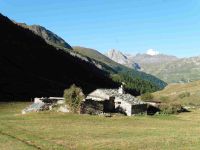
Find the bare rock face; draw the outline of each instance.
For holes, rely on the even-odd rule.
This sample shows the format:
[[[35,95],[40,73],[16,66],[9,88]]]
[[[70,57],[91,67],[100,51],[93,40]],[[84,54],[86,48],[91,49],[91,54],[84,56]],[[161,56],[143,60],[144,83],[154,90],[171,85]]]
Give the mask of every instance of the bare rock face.
[[[117,62],[121,64],[127,64],[128,62],[128,60],[126,56],[121,52],[114,49],[110,50],[107,54],[107,56],[116,62]]]
[[[135,63],[133,59],[130,59],[130,57],[128,54],[127,56],[121,52],[114,49],[111,50],[107,52],[109,53],[106,54],[109,58],[118,63],[126,66],[130,68],[132,68],[136,70],[140,70],[140,65],[136,63]]]

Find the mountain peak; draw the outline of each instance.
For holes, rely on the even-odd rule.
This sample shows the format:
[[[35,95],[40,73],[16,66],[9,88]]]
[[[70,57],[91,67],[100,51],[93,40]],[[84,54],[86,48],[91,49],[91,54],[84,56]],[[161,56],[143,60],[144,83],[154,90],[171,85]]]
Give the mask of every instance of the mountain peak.
[[[122,52],[115,49],[110,49],[112,50],[108,51],[108,55],[117,55],[121,57],[126,57]]]
[[[109,51],[108,51],[106,55],[111,59],[116,62],[120,64],[124,65],[130,68],[133,68],[137,70],[140,70],[140,68],[139,64],[136,63],[132,60],[130,60],[130,57],[133,57],[129,55],[128,56],[117,50],[113,49]]]
[[[107,56],[116,62],[117,62],[121,64],[123,64],[127,63],[126,60],[127,62],[127,57],[121,52],[117,50],[113,49],[111,49],[111,50],[107,52]]]
[[[160,54],[160,52],[156,50],[152,49],[148,49],[146,53],[148,55],[155,56]]]

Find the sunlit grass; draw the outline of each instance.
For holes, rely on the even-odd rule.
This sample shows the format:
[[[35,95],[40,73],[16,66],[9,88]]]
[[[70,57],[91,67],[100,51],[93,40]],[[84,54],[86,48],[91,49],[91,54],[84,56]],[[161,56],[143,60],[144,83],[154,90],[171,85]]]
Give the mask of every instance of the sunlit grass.
[[[200,149],[200,125],[199,127],[200,119],[200,112],[199,110],[189,113],[183,113],[179,115],[142,116],[131,117],[119,116],[109,118],[97,116],[83,115],[69,114],[50,112],[33,113],[25,115],[20,114],[21,109],[25,107],[28,103],[10,103],[6,104],[0,104],[0,141],[1,149],[9,150],[10,149],[60,149],[160,149]]]
[[[156,92],[152,95],[154,95],[154,99],[164,101],[162,102],[173,103],[179,103],[184,106],[200,106],[200,81],[196,81],[192,82],[183,84],[178,83],[176,84],[169,84],[164,90]],[[185,94],[183,93],[189,93],[189,96],[181,97],[180,96],[181,94]]]

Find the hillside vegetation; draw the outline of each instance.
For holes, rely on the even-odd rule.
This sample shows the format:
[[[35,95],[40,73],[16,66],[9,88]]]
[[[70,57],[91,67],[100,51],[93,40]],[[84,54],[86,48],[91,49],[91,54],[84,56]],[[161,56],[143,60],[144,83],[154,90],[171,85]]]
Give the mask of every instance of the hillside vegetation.
[[[159,77],[165,81],[166,81],[169,83],[177,83],[175,82],[183,83],[187,83],[187,82],[200,80],[200,57],[192,57],[190,58],[186,58],[180,59],[174,62],[169,62],[169,63],[162,66],[160,67],[162,68],[157,68],[157,73],[153,75],[155,75]],[[152,71],[153,73],[153,70]]]
[[[121,68],[125,67],[115,62],[106,56],[102,54],[96,50],[89,48],[82,47],[78,46],[73,46],[75,47],[72,47],[74,51],[75,51],[87,57],[91,58],[107,65],[114,69],[117,69],[118,67],[120,68],[121,66]]]
[[[200,118],[200,111],[198,111],[176,115],[142,116],[127,117],[121,116],[115,116],[111,118],[96,116],[85,115],[67,114],[52,112],[46,112],[32,113],[25,115],[20,114],[21,110],[26,107],[29,103],[0,103],[0,141],[2,150],[16,150],[29,149],[33,150],[40,149],[56,150],[75,149],[79,150],[90,149],[140,149],[144,150],[161,149],[177,149],[175,150],[189,149],[200,150],[200,130],[199,126]]]
[[[63,91],[71,85],[74,84],[81,87],[86,94],[92,91],[97,88],[112,88],[118,85],[113,82],[108,73],[100,69],[95,65],[85,58],[72,53],[66,52],[65,50],[56,48],[46,43],[45,40],[28,29],[22,27],[12,22],[12,21],[0,14],[0,42],[1,40],[0,49],[1,54],[0,57],[0,101],[9,99],[10,100],[26,100],[34,97],[55,96],[63,96]]]
[[[200,106],[200,81],[195,81],[193,82],[187,83],[183,83],[169,84],[164,90],[153,93],[155,99],[163,102],[172,103],[179,103],[185,106]]]
[[[155,64],[148,63],[142,64],[142,67],[145,72],[153,75],[159,78],[168,83],[188,83],[188,82],[200,80],[200,57],[191,57],[189,58],[183,58],[175,60],[172,60],[174,59],[162,63],[162,62]]]

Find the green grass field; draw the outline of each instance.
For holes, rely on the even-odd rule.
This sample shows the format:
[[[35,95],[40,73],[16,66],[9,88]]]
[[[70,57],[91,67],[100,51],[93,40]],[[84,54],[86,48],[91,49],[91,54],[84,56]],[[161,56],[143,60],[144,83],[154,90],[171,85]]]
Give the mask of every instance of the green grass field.
[[[145,150],[143,149],[156,150],[167,149],[171,150],[178,149],[183,150],[196,149],[200,149],[200,109],[189,113],[184,113],[177,115],[144,116],[124,117],[126,116],[117,116],[109,118],[101,116],[80,115],[51,112],[44,112],[21,115],[21,110],[29,103],[0,103],[0,150],[10,150],[43,149],[47,150],[56,149],[62,150],[63,149],[85,149],[89,150],[98,149],[138,149]]]

